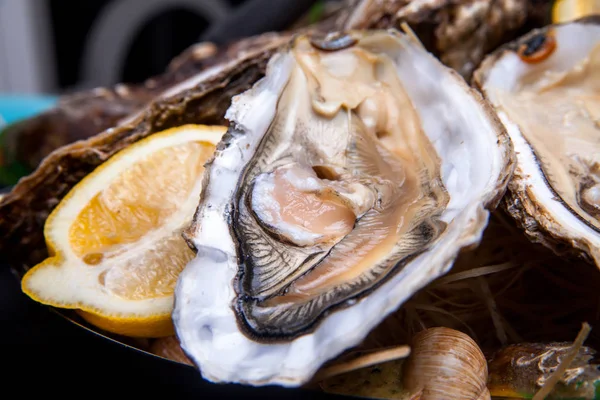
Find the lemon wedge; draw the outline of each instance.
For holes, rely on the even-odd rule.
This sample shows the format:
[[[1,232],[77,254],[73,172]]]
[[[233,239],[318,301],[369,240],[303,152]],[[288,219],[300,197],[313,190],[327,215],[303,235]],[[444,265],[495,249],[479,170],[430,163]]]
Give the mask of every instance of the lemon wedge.
[[[552,8],[552,23],[562,23],[575,20],[576,19],[596,14],[600,14],[600,0],[556,0]]]
[[[27,272],[22,281],[22,290],[35,301],[59,308],[75,309],[90,323],[109,332],[134,337],[161,337],[175,334],[171,318],[175,285],[179,274],[194,254],[180,234],[190,223],[198,203],[202,187],[201,181],[205,163],[210,159],[226,128],[218,126],[186,125],[154,134],[117,153],[76,185],[52,212],[45,223],[44,233],[50,257]]]

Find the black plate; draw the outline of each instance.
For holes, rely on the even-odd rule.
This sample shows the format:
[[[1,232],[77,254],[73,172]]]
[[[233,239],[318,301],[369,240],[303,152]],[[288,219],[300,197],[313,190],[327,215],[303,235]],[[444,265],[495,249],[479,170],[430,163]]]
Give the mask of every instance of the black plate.
[[[97,394],[101,392],[114,395],[118,393],[134,391],[138,396],[146,393],[156,395],[160,392],[169,393],[168,399],[177,399],[184,395],[196,398],[243,398],[254,397],[264,399],[340,399],[351,397],[331,395],[307,389],[288,389],[274,386],[257,388],[238,385],[213,384],[203,380],[196,369],[154,355],[100,334],[63,311],[38,304],[22,293],[20,287],[20,274],[6,266],[0,265],[0,359],[4,371],[0,372],[0,390],[27,389],[28,394],[40,390],[46,394],[88,391]]]

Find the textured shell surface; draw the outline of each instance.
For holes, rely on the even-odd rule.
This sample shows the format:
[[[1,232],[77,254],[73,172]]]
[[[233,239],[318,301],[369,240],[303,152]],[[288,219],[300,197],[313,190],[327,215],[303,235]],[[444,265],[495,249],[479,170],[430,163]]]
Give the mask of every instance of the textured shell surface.
[[[470,79],[474,69],[480,64],[485,55],[502,44],[515,39],[520,32],[546,25],[552,0],[368,0],[353,0],[354,6],[343,22],[345,29],[367,29],[400,28],[402,23],[408,24],[428,50],[432,51],[444,64],[456,70],[466,79]]]
[[[198,254],[178,278],[173,318],[182,347],[207,380],[248,384],[298,386],[310,380],[323,363],[362,341],[373,328],[420,288],[448,271],[461,248],[478,244],[490,213],[502,197],[513,170],[514,151],[505,131],[489,105],[455,72],[444,65],[409,36],[395,30],[351,31],[324,37],[300,35],[270,59],[266,75],[249,90],[234,98],[226,116],[231,126],[206,169],[202,196],[192,224],[184,236]]]
[[[139,111],[123,119],[115,125],[85,140],[78,141],[58,148],[46,156],[34,172],[22,178],[0,202],[0,258],[14,267],[26,269],[42,261],[47,255],[43,232],[43,226],[50,212],[75,184],[118,151],[155,132],[189,123],[216,124],[225,124],[224,115],[231,103],[231,97],[247,89],[263,76],[269,56],[280,46],[289,41],[289,36],[273,34],[246,40],[245,45],[196,74],[185,75],[185,79],[175,79]]]

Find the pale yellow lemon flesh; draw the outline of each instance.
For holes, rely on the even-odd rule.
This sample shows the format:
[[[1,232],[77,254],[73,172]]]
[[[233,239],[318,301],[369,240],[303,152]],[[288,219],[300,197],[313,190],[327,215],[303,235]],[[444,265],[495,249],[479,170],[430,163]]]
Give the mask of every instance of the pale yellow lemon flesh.
[[[50,257],[27,272],[22,282],[22,290],[36,301],[56,307],[75,309],[90,323],[109,332],[136,337],[160,337],[174,334],[171,318],[174,290],[178,275],[194,255],[181,236],[181,232],[190,224],[199,200],[204,165],[211,157],[226,128],[217,126],[187,125],[151,135],[119,152],[76,185],[54,210],[46,221],[44,232]]]

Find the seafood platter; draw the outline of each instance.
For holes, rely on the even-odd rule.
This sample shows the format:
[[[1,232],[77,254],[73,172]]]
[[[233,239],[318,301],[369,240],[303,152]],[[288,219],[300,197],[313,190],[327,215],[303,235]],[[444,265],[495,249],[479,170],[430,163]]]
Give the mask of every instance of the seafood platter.
[[[197,378],[216,384],[238,384],[250,387],[275,386],[366,398],[415,400],[552,399],[600,399],[600,196],[600,8],[594,1],[456,0],[348,0],[322,10],[319,18],[301,19],[286,30],[249,37],[221,46],[205,42],[192,46],[171,62],[165,73],[140,84],[123,84],[63,96],[55,107],[4,129],[3,168],[12,160],[30,168],[0,200],[0,255],[20,276],[23,293],[83,327],[122,345],[197,369]]]

